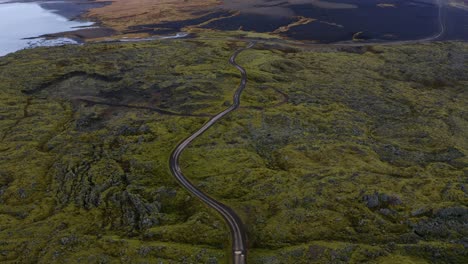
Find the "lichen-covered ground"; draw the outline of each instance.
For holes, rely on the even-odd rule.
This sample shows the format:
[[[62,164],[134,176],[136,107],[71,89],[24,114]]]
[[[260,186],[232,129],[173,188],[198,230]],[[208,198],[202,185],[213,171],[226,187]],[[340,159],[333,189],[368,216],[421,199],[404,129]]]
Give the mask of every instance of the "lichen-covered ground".
[[[467,175],[468,131],[467,109],[468,65],[468,43],[439,43],[400,46],[295,48],[259,44],[239,56],[238,61],[249,73],[249,84],[242,98],[242,107],[198,139],[182,157],[183,170],[201,189],[234,208],[243,218],[249,233],[249,263],[468,263],[468,179]],[[228,104],[239,81],[238,71],[226,62],[241,42],[191,39],[129,44],[99,44],[37,49],[19,52],[0,59],[0,262],[9,263],[227,263],[228,231],[220,217],[182,189],[168,172],[168,155],[176,144]]]

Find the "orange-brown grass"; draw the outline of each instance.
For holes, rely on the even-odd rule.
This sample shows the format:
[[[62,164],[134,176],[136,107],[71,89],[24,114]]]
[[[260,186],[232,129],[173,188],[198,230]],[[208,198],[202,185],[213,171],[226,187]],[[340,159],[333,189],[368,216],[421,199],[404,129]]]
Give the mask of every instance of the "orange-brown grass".
[[[205,11],[209,12],[213,7],[218,5],[221,1],[217,0],[188,0],[184,1],[178,0],[114,0],[111,4],[103,7],[92,9],[88,12],[86,16],[101,21],[104,25],[120,31],[125,29],[129,26],[136,25],[157,23],[163,21],[170,21],[183,20],[198,17],[193,13],[200,15],[200,12]],[[99,1],[108,1],[106,0],[96,0]]]

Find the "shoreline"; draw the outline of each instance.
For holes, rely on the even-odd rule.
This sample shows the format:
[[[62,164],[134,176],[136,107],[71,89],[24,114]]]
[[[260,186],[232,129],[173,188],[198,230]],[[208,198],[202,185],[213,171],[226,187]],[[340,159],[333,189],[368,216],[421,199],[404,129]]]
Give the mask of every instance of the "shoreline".
[[[407,39],[396,40],[374,38],[353,40],[328,41],[324,40],[307,40],[297,39],[287,35],[275,34],[271,32],[256,32],[252,30],[228,30],[209,28],[203,26],[208,22],[204,20],[205,16],[209,23],[218,19],[210,16],[217,14],[223,14],[218,9],[208,8],[202,12],[196,13],[191,13],[198,18],[186,20],[183,19],[170,22],[162,22],[154,24],[139,24],[135,26],[121,24],[121,26],[127,25],[125,30],[120,30],[106,25],[104,18],[96,14],[96,10],[103,12],[100,8],[105,8],[110,9],[114,2],[103,0],[95,0],[91,1],[83,0],[75,0],[64,2],[59,2],[52,0],[40,0],[36,1],[32,0],[0,0],[0,4],[21,3],[35,3],[39,5],[43,8],[61,16],[71,21],[93,22],[93,25],[73,28],[73,30],[50,33],[24,38],[34,40],[42,39],[54,43],[54,39],[59,41],[54,45],[80,44],[106,42],[137,42],[164,39],[178,38],[190,36],[194,37],[211,33],[228,36],[228,37],[256,35],[269,40],[282,41],[296,43],[302,43],[302,45],[317,45],[360,46],[397,44],[425,42],[425,38],[417,40]],[[453,39],[438,36],[437,41],[449,41]],[[115,17],[116,20],[121,21],[125,17]],[[60,43],[60,39],[73,40]],[[34,43],[33,47],[42,45]],[[439,10],[439,21],[441,21],[441,16]],[[460,41],[467,41],[463,39],[457,39]],[[297,25],[293,23],[291,25],[299,26],[302,24]],[[114,3],[123,3],[118,1]],[[176,9],[181,7],[173,7]],[[225,16],[228,18],[232,16]]]

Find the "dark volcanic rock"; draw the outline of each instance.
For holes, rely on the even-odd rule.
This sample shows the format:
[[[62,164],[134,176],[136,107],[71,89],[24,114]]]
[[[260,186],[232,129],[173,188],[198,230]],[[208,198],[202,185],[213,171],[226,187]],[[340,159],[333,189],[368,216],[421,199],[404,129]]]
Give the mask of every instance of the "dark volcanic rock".
[[[367,207],[371,209],[386,208],[390,206],[395,206],[403,204],[401,200],[398,196],[394,195],[387,195],[389,194],[375,192],[375,193],[367,195],[362,196],[362,201],[366,203]]]
[[[414,227],[414,232],[420,236],[429,239],[429,238],[436,239],[461,239],[468,236],[468,208],[463,206],[455,207],[445,208],[440,210],[435,213],[433,217],[423,220],[419,221]]]

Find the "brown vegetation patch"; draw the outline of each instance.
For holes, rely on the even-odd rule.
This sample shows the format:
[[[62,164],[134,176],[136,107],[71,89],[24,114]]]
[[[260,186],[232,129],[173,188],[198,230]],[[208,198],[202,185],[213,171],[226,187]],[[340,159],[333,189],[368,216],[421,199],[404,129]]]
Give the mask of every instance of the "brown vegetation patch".
[[[190,0],[186,1],[168,0],[161,0],[157,1],[149,0],[116,0],[110,5],[90,10],[86,16],[90,18],[98,19],[106,26],[119,30],[123,30],[130,26],[154,23],[158,23],[164,21],[169,21],[184,20],[198,17],[207,13],[213,7],[221,3],[217,0]],[[101,2],[106,0],[97,0]]]
[[[315,21],[317,20],[315,19],[299,16],[297,21],[285,26],[283,26],[275,30],[273,33],[277,34],[282,33],[289,31],[292,27],[300,26],[301,25],[305,25]]]

